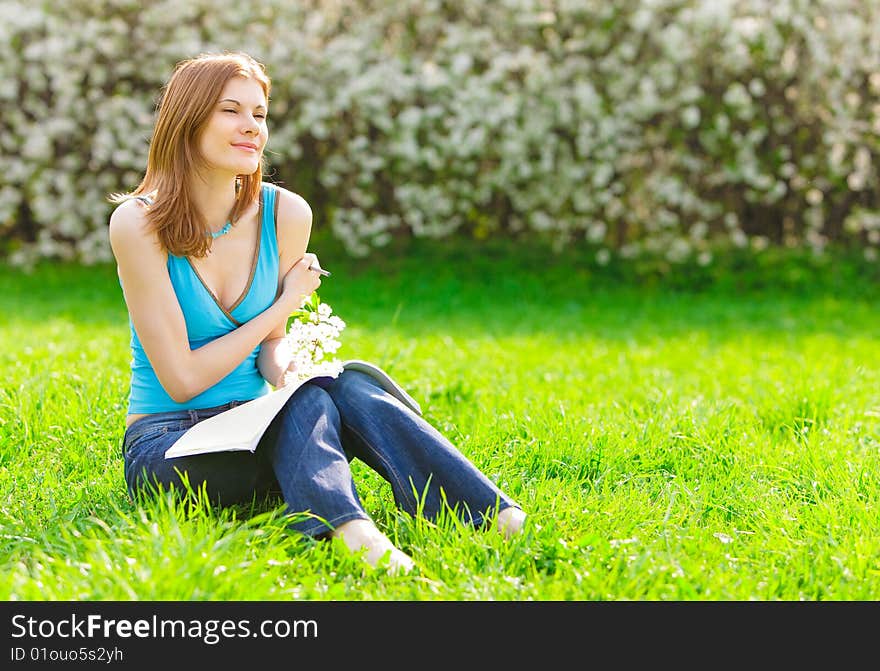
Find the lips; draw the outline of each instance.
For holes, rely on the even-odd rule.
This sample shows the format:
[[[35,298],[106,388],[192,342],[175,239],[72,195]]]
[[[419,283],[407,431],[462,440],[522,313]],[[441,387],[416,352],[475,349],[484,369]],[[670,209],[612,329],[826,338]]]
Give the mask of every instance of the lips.
[[[232,145],[235,146],[234,147],[248,151],[258,151],[258,146],[252,143],[236,143]]]

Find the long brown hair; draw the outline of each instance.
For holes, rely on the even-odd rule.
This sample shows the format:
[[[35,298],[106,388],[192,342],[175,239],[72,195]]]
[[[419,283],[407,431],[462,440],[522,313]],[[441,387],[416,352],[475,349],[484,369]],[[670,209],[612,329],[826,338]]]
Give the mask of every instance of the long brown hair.
[[[245,53],[235,52],[220,54],[204,54],[178,63],[165,87],[157,108],[158,113],[150,145],[145,174],[138,188],[127,194],[112,194],[110,200],[117,203],[141,195],[156,196],[146,213],[147,220],[165,249],[176,256],[205,257],[209,248],[204,217],[197,211],[192,196],[189,177],[201,164],[198,140],[227,82],[237,76],[254,79],[261,85],[268,102],[271,85],[263,65]],[[261,158],[260,164],[254,173],[238,177],[235,203],[231,215],[233,222],[259,197],[265,158]]]

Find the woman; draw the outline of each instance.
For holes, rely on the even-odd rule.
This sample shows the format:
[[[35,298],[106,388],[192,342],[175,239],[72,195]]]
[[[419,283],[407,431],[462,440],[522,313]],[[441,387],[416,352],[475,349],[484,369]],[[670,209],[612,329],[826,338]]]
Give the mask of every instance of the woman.
[[[308,382],[295,392],[253,452],[228,452],[164,459],[164,452],[193,424],[270,391],[269,385],[280,386],[292,363],[282,344],[288,317],[321,285],[318,258],[307,251],[312,218],[308,204],[297,194],[262,182],[263,153],[268,139],[267,119],[270,82],[261,64],[244,54],[204,55],[179,63],[163,91],[143,181],[132,193],[111,197],[118,205],[110,218],[109,235],[130,319],[132,356],[131,387],[123,447],[127,487],[133,496],[148,486],[205,488],[212,499],[224,504],[245,502],[270,491],[281,491],[296,530],[315,537],[340,537],[351,550],[361,551],[372,566],[386,561],[390,571],[409,570],[414,563],[377,528],[361,505],[351,476],[349,460],[357,456],[390,482],[397,505],[412,514],[436,515],[445,504],[473,525],[493,522],[507,536],[520,530],[526,515],[431,426],[362,372],[346,371],[329,383]]]

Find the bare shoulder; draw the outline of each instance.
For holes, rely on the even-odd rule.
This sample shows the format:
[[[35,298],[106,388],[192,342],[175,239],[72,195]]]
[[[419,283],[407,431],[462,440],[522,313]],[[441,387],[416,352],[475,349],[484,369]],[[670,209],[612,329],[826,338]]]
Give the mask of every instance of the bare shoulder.
[[[288,254],[295,255],[298,259],[304,252],[311,232],[312,220],[312,211],[308,203],[302,196],[276,185],[278,202],[277,229],[279,249],[282,255]]]
[[[282,225],[300,227],[304,226],[310,229],[312,220],[312,211],[307,201],[301,196],[282,187],[276,186],[278,202],[278,219],[279,227]]]
[[[147,221],[145,208],[138,200],[130,199],[119,204],[112,212],[109,223],[109,238],[111,247],[118,260],[120,255],[132,252],[136,249],[140,254],[153,252],[161,255],[161,247],[155,233],[151,229]]]

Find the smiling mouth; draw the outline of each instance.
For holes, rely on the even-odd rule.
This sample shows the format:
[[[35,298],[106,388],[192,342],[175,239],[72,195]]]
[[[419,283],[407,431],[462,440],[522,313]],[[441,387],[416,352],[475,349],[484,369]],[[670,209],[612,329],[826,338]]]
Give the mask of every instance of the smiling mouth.
[[[239,144],[235,144],[237,145],[232,145],[236,148],[250,152],[256,152],[258,151],[257,147],[249,145]]]

